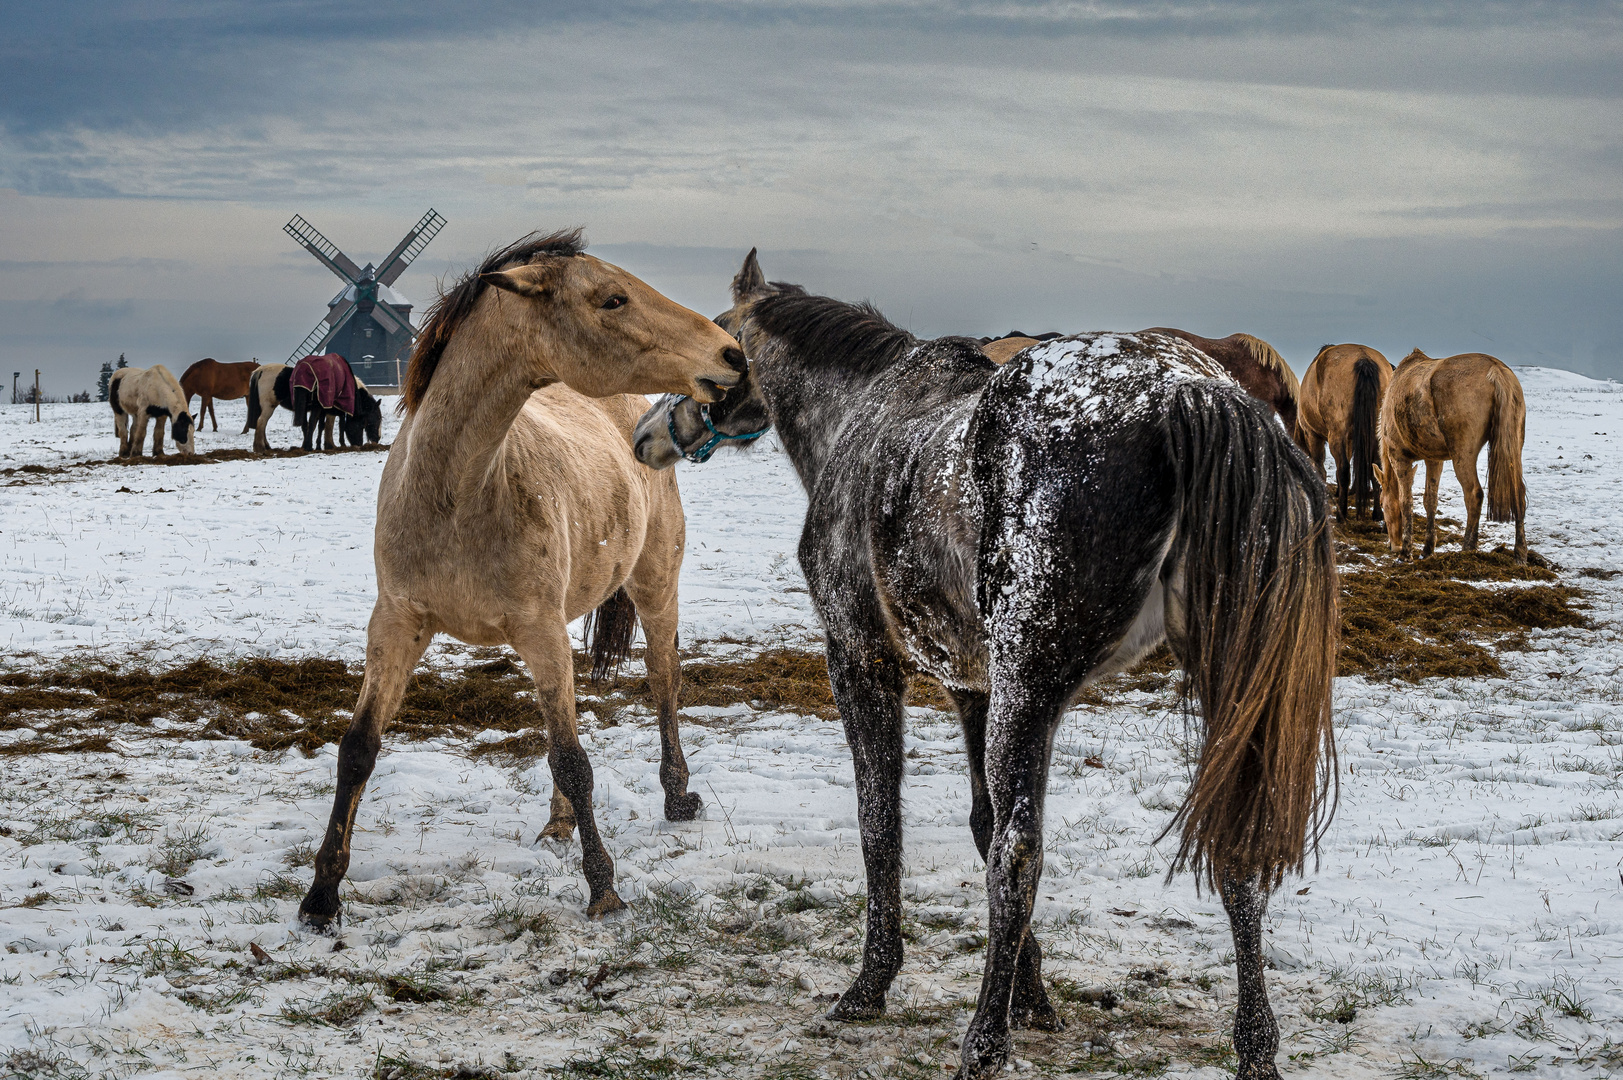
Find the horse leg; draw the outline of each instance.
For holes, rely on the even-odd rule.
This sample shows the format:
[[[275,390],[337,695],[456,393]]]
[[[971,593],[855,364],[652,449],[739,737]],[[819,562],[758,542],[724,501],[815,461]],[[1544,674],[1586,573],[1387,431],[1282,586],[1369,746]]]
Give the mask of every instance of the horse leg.
[[[902,964],[901,903],[901,786],[903,771],[903,698],[906,676],[896,657],[883,650],[883,631],[872,633],[854,647],[830,636],[827,651],[831,685],[851,751],[856,777],[858,816],[868,892],[867,923],[862,964],[857,977],[828,1013],[830,1019],[845,1021],[870,1020],[883,1014],[887,989]]]
[[[985,775],[985,729],[989,698],[987,694],[976,691],[954,690],[949,692],[956,707],[965,736],[966,753],[969,761],[972,803],[970,825],[975,844],[984,862],[988,860],[993,824],[993,813]],[[1063,1023],[1047,995],[1041,979],[1041,950],[1029,927],[1020,949],[1010,1007],[1011,1027],[1053,1031],[1063,1030]]]
[[[994,817],[987,869],[990,922],[986,961],[977,1009],[964,1040],[961,1076],[983,1080],[1000,1072],[1012,1048],[1009,1031],[1015,1010],[1032,1002],[1014,997],[1024,963],[1040,993],[1040,951],[1030,937],[1030,916],[1043,866],[1042,822],[1050,741],[1071,688],[1060,683],[1071,665],[1041,649],[1023,651],[1017,643],[1006,650],[1021,659],[1000,671],[995,656],[986,765],[987,781]],[[1029,1019],[1058,1023],[1050,1004],[1047,1011]]]
[[[323,441],[323,449],[329,451],[336,448],[333,432],[337,413],[326,413],[322,421]]]
[[[703,804],[702,797],[688,789],[689,771],[681,745],[677,709],[681,680],[680,662],[677,650],[677,583],[673,574],[658,590],[634,576],[624,586],[636,609],[646,642],[645,662],[650,689],[656,702],[661,743],[660,781],[664,794],[664,814],[668,821],[690,821],[696,817]]]
[[[1423,549],[1422,557],[1429,557],[1435,551],[1436,531],[1436,517],[1438,506],[1439,488],[1443,462],[1428,460],[1426,464],[1425,487],[1423,501],[1427,516],[1427,534]]]
[[[1467,512],[1467,523],[1462,546],[1463,551],[1475,551],[1478,546],[1480,518],[1483,499],[1483,491],[1477,475],[1475,453],[1468,458],[1462,454],[1453,459],[1455,475],[1461,485]],[[1437,462],[1440,473],[1442,462]]]
[[[201,404],[199,416],[199,426],[205,412],[209,416],[212,422],[212,431],[218,432],[218,427],[217,416],[214,411],[213,397],[209,393],[204,393],[201,398]]]
[[[551,620],[535,620],[511,630],[510,642],[532,673],[539,707],[548,730],[549,762],[555,789],[553,812],[557,814],[560,793],[573,813],[582,844],[582,867],[590,892],[586,914],[595,919],[626,907],[614,889],[614,865],[598,831],[592,809],[593,769],[579,741],[576,721],[573,658],[566,624],[561,613]]]
[[[133,423],[131,432],[129,456],[138,458],[144,455],[144,446],[149,418],[143,409],[132,415]]]
[[[154,419],[153,428],[152,453],[155,458],[164,456],[163,441],[166,417],[160,417]]]
[[[412,670],[433,637],[422,612],[380,596],[369,623],[365,670],[353,721],[339,744],[335,798],[324,841],[316,856],[314,880],[298,911],[302,921],[323,928],[340,915],[339,886],[349,865],[351,837],[364,786],[374,768],[384,729],[400,707]]]
[[[306,418],[302,427],[303,439],[302,448],[307,451],[314,449],[313,443],[314,434],[319,423],[319,416],[313,411]]]
[[[1324,456],[1328,442],[1323,436],[1310,431],[1307,436],[1308,448],[1308,453],[1321,479],[1321,483],[1327,483],[1327,477]]]
[[[130,438],[131,422],[127,414],[115,411],[114,416],[115,432],[118,442],[118,457],[128,457],[130,453]]]
[[[1274,1062],[1278,1047],[1278,1027],[1269,1002],[1263,968],[1261,923],[1268,899],[1254,879],[1240,883],[1228,878],[1221,883],[1222,902],[1229,917],[1236,958],[1238,991],[1233,1038],[1234,1048],[1239,1060],[1235,1080],[1278,1080],[1279,1074]]]

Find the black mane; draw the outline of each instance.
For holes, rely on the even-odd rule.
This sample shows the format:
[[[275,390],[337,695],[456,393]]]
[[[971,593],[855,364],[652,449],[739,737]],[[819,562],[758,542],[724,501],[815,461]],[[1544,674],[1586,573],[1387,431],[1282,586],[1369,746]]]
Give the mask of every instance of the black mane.
[[[750,318],[762,331],[784,341],[798,355],[810,361],[864,373],[874,373],[892,366],[918,342],[912,334],[891,323],[869,302],[853,304],[826,297],[809,295],[797,286],[777,286],[780,291],[757,300],[750,311]]]
[[[479,297],[489,286],[483,279],[484,274],[527,264],[542,256],[576,257],[587,249],[582,227],[548,233],[532,232],[504,248],[489,254],[478,267],[466,273],[434,303],[417,338],[403,389],[402,404],[407,411],[414,411],[428,386],[445,347],[462,322],[470,315]]]

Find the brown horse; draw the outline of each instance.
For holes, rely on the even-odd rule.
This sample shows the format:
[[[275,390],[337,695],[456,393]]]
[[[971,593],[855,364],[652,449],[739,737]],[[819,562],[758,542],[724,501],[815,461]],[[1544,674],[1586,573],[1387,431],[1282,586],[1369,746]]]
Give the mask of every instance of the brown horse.
[[[578,824],[592,918],[624,907],[614,888],[614,866],[595,824],[591,799],[594,772],[577,735],[570,621],[597,610],[592,652],[606,668],[630,646],[633,616],[640,618],[647,642],[647,674],[659,704],[665,815],[671,820],[691,820],[700,808],[677,739],[677,583],[684,547],[683,515],[675,483],[635,462],[630,452],[632,427],[648,401],[628,394],[675,393],[714,403],[743,377],[745,357],[728,333],[619,268],[587,255],[578,230],[525,238],[493,255],[439,298],[418,337],[403,390],[405,414],[381,476],[376,515],[375,562],[378,597],[368,627],[365,672],[351,726],[339,746],[334,807],[300,916],[319,928],[336,918],[358,804],[381,747],[383,730],[401,704],[412,670],[438,632],[481,646],[511,645],[530,670],[547,735],[555,788],[545,836],[566,841]]]
[[[1323,345],[1302,379],[1295,439],[1324,477],[1324,454],[1327,444],[1335,462],[1339,502],[1338,521],[1346,521],[1350,495],[1359,514],[1368,514],[1372,503],[1377,520],[1381,515],[1380,491],[1375,472],[1380,468],[1379,423],[1381,405],[1394,370],[1382,353],[1361,344]]]
[[[206,417],[212,421],[212,430],[218,431],[218,424],[213,405],[214,399],[231,400],[247,397],[250,376],[259,365],[257,361],[234,363],[221,363],[211,358],[205,358],[188,367],[179,380],[189,412],[191,397],[201,395],[200,409],[196,416],[199,427]],[[243,434],[250,429],[245,426]]]
[[[1452,461],[1468,510],[1462,550],[1476,550],[1483,492],[1477,476],[1476,461],[1485,442],[1489,446],[1487,502],[1490,521],[1515,523],[1515,558],[1519,564],[1528,561],[1524,528],[1526,493],[1521,464],[1526,412],[1522,387],[1509,367],[1492,356],[1473,352],[1435,360],[1416,349],[1395,370],[1381,412],[1380,435],[1383,465],[1379,475],[1390,546],[1401,558],[1407,558],[1413,531],[1412,487],[1415,461],[1426,461],[1425,505],[1428,521],[1422,557],[1431,555],[1435,547],[1438,488],[1444,460]]]
[[[1296,376],[1277,351],[1265,341],[1245,333],[1236,333],[1221,339],[1210,339],[1177,329],[1157,327],[1142,332],[1167,334],[1185,340],[1216,361],[1236,379],[1251,395],[1271,405],[1279,416],[1289,434],[1295,435],[1300,389]]]

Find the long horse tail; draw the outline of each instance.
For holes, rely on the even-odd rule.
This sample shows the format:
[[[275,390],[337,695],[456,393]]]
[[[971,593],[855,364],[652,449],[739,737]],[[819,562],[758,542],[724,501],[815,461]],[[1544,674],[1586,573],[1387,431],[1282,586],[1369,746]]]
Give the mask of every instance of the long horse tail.
[[[1489,520],[1497,522],[1521,521],[1525,515],[1526,491],[1522,472],[1521,455],[1525,433],[1525,402],[1519,383],[1509,371],[1495,370],[1489,377],[1493,385],[1493,409],[1488,432],[1489,445],[1487,499]]]
[[[1168,448],[1175,473],[1178,526],[1169,559],[1182,575],[1183,613],[1168,628],[1185,670],[1185,701],[1197,700],[1205,737],[1187,798],[1167,830],[1182,825],[1181,843],[1169,874],[1188,868],[1209,886],[1256,878],[1264,890],[1276,889],[1287,872],[1301,872],[1327,827],[1336,802],[1335,751],[1330,705],[1338,639],[1337,582],[1331,534],[1317,476],[1260,404],[1238,394],[1192,384],[1178,389],[1167,419]]]
[[[1359,357],[1354,363],[1354,386],[1347,438],[1352,471],[1351,494],[1359,514],[1368,514],[1368,505],[1376,490],[1375,470],[1379,463],[1380,448],[1378,431],[1380,408],[1379,368],[1369,357]]]
[[[599,682],[613,674],[621,663],[629,658],[636,622],[636,609],[623,586],[586,616],[583,627],[587,651],[592,659],[591,680]]]
[[[260,384],[261,372],[257,370],[250,375],[247,399],[247,419],[242,433],[246,433],[256,426],[262,413],[259,388]]]

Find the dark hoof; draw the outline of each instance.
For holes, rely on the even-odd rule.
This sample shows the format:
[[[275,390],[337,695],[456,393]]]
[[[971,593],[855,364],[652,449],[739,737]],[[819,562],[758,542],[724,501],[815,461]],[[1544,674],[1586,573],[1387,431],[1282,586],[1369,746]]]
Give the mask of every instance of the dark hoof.
[[[964,1040],[959,1077],[963,1080],[989,1080],[1001,1072],[1008,1059],[1011,1048],[1011,1041],[1007,1031],[993,1032],[978,1030],[973,1023]]]
[[[319,893],[313,887],[299,906],[299,921],[308,927],[319,932],[336,932],[342,923],[342,910],[336,894],[329,896]]]
[[[1011,1008],[1010,1027],[1017,1029],[1027,1029],[1053,1033],[1063,1031],[1065,1026],[1062,1019],[1050,1003],[1046,1000],[1038,1005],[1028,1008]]]
[[[612,888],[605,890],[603,894],[591,902],[587,908],[587,914],[590,919],[600,919],[606,915],[626,909],[626,905]]]
[[[674,822],[682,822],[694,820],[703,806],[702,798],[696,792],[688,792],[675,797],[666,796],[665,805],[665,819]]]
[[[830,1020],[845,1022],[873,1021],[883,1015],[885,1008],[885,996],[882,991],[876,994],[863,989],[855,982],[824,1015]]]

